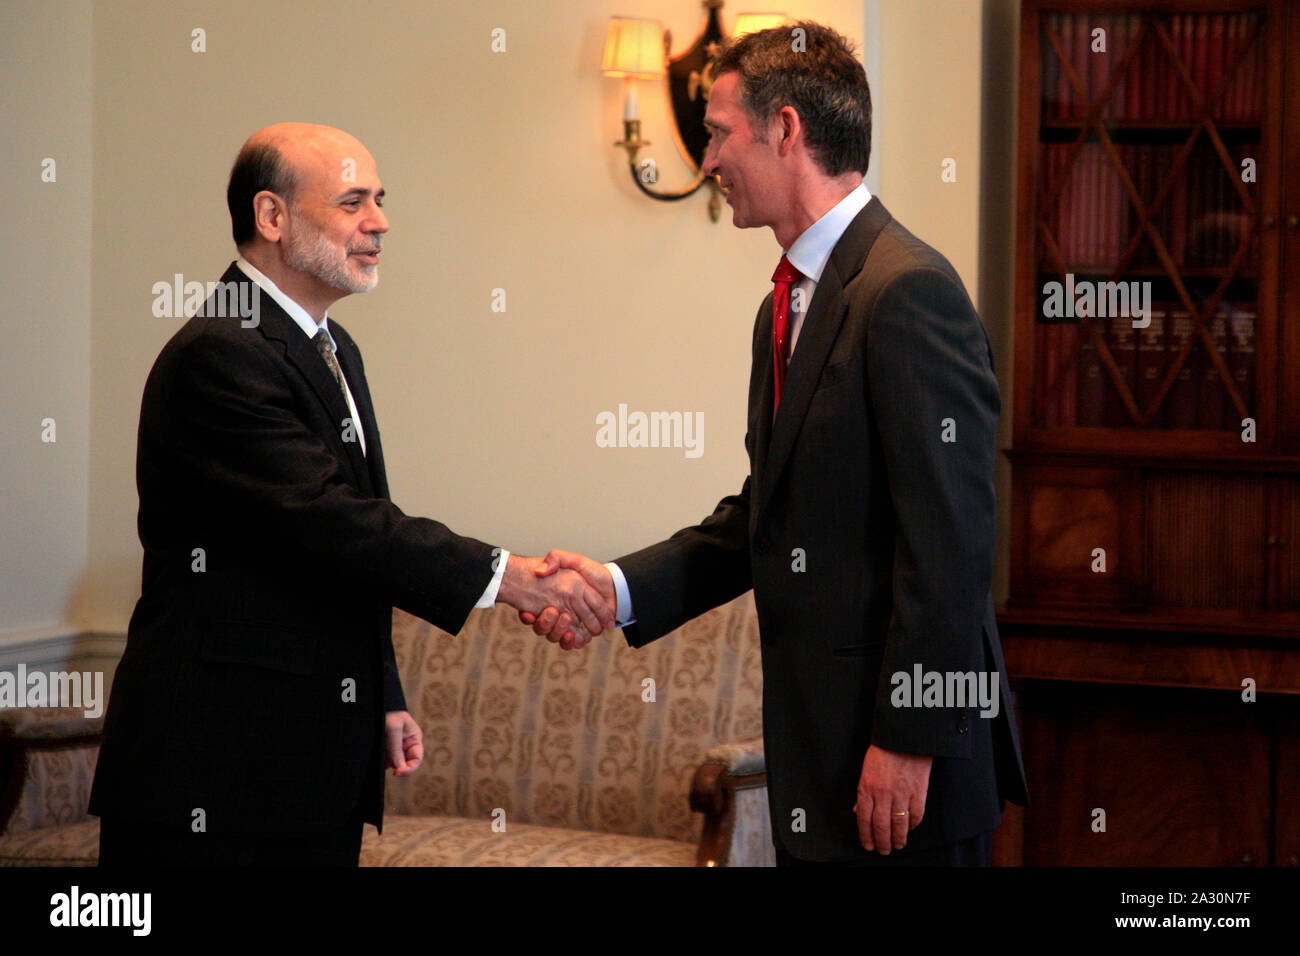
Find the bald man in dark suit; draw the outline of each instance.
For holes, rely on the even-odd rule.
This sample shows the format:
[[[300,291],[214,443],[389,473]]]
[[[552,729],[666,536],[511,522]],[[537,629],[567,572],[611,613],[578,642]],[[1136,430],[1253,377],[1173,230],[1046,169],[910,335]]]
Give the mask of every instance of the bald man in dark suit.
[[[529,560],[456,533],[437,521],[405,515],[390,499],[381,441],[359,349],[327,310],[337,299],[374,288],[387,221],[376,163],[362,144],[342,130],[287,122],[254,133],[234,163],[227,195],[239,259],[227,269],[211,300],[163,347],[145,386],[138,440],[139,533],[144,547],[143,585],[111,694],[89,811],[101,816],[101,864],[356,865],[364,821],[381,827],[385,765],[401,776],[415,771],[423,758],[421,730],[406,710],[391,641],[391,608],[398,606],[456,634],[472,609],[502,602],[538,611],[557,598],[592,631],[613,626],[612,610],[576,573],[543,590]]]

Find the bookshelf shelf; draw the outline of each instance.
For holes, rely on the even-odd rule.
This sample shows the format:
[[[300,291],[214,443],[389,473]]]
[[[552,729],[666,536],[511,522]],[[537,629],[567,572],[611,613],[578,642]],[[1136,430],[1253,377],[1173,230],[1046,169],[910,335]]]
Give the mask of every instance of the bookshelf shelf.
[[[1124,141],[1145,142],[1153,139],[1157,141],[1183,141],[1199,128],[1201,124],[1183,120],[1124,120],[1104,119],[1099,122],[1112,140],[1118,142]],[[1041,123],[1042,141],[1073,141],[1081,130],[1087,130],[1090,142],[1098,139],[1093,122],[1081,120],[1046,119]],[[1260,138],[1259,124],[1217,121],[1215,127],[1225,141],[1258,142]]]

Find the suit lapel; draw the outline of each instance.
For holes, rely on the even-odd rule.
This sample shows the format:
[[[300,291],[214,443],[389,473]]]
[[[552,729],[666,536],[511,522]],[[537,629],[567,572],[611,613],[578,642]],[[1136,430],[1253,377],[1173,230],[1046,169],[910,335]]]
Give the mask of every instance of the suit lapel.
[[[771,442],[773,421],[771,410],[774,399],[774,378],[772,365],[773,297],[770,293],[762,304],[757,322],[758,331],[755,346],[754,366],[751,372],[751,399],[756,411],[755,438],[751,468],[754,500],[762,501],[762,485]]]
[[[389,498],[389,493],[379,431],[368,386],[361,368],[358,349],[348,333],[337,323],[331,322],[338,345],[338,356],[342,369],[351,389],[366,439],[366,451],[365,456],[369,476],[374,487],[374,493],[380,498]]]
[[[250,282],[258,297],[258,331],[268,339],[282,344],[288,361],[308,383],[334,426],[331,443],[333,447],[342,446],[359,490],[368,495],[375,494],[368,467],[358,441],[346,442],[342,440],[342,422],[351,415],[346,400],[313,342],[276,302],[232,263],[222,278],[222,282]]]
[[[772,322],[770,296],[760,338],[765,340],[766,364],[760,394],[758,459],[754,470],[761,476],[758,481],[759,518],[788,460],[826,363],[847,313],[844,289],[860,270],[873,243],[890,217],[878,198],[874,197],[852,221],[833,250],[818,282],[787,370],[779,409],[774,421],[770,412],[775,388],[771,358]]]
[[[773,489],[789,457],[827,358],[844,319],[842,282],[835,272],[832,260],[828,262],[816,289],[787,370],[779,408],[772,425],[771,442],[764,468],[763,487]],[[773,378],[770,367],[766,375]]]

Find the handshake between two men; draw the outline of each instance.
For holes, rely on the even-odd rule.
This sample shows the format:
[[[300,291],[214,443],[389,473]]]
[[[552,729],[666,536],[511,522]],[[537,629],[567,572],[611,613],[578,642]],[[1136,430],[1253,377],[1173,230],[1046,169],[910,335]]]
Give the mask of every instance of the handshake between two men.
[[[534,632],[567,650],[583,648],[598,632],[615,629],[618,609],[613,576],[604,565],[576,553],[552,550],[543,559],[509,556],[497,600],[517,608],[522,622],[533,627]]]

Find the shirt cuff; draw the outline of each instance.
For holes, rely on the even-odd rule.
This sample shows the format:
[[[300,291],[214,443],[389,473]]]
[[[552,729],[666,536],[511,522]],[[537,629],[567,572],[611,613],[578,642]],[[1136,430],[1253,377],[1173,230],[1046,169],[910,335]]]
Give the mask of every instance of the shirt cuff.
[[[475,606],[477,608],[490,608],[495,605],[497,597],[503,578],[510,552],[504,549],[494,549],[493,566],[495,570],[493,576],[483,594]]]
[[[635,623],[629,589],[625,576],[616,563],[611,562],[604,565],[613,579],[616,595],[616,623],[619,627]]]

